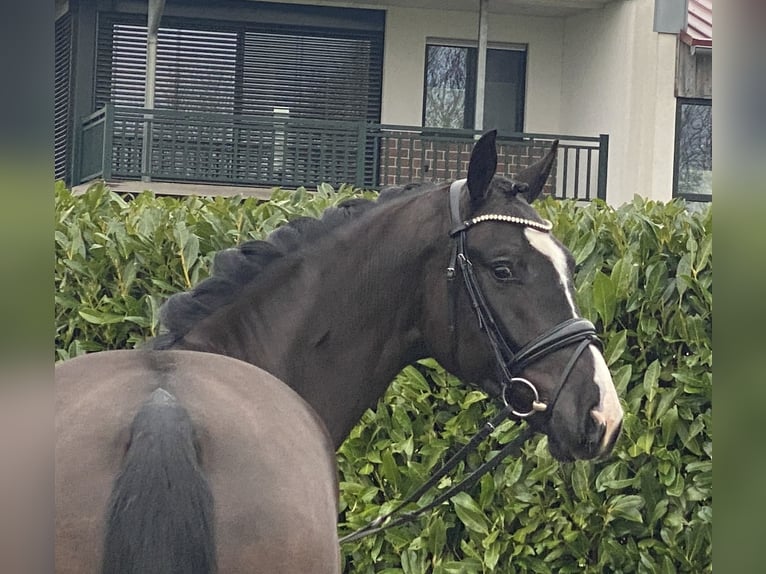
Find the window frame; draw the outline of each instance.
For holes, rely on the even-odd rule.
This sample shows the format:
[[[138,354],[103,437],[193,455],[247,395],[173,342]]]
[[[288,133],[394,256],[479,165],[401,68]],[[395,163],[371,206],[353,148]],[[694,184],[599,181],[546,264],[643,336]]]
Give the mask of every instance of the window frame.
[[[682,106],[687,105],[702,105],[712,108],[712,99],[705,98],[683,97],[676,97],[676,111],[674,141],[673,177],[672,198],[678,197],[688,201],[703,202],[712,202],[712,194],[696,193],[682,193],[678,190],[680,170],[680,148],[681,140],[680,136],[682,125]],[[711,133],[712,131],[712,121],[711,123]]]
[[[433,129],[445,129],[438,126],[430,126],[426,124],[426,117],[428,90],[428,51],[430,46],[441,46],[445,47],[475,49],[478,58],[478,45],[477,41],[435,37],[428,37],[425,42],[424,53],[421,123],[421,127]],[[503,50],[520,52],[524,53],[524,69],[521,84],[521,92],[522,96],[520,104],[516,111],[520,120],[521,126],[517,133],[522,133],[524,129],[526,108],[526,100],[528,80],[528,67],[529,48],[528,44],[522,43],[494,42],[487,42],[487,50]],[[464,127],[459,129],[475,130],[475,112],[476,104],[475,100],[476,84],[479,80],[478,75],[473,73],[474,83],[471,98],[471,104],[466,106],[473,115],[467,123],[464,117],[464,126],[468,123],[470,127]],[[486,82],[486,69],[483,81]]]

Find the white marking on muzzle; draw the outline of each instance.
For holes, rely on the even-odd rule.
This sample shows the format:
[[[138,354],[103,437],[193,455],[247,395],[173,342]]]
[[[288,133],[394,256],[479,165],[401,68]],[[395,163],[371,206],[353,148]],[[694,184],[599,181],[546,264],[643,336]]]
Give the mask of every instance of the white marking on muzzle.
[[[590,412],[596,421],[605,426],[605,431],[601,447],[602,453],[612,441],[614,436],[619,430],[624,414],[608,367],[602,354],[594,345],[588,346],[593,356],[594,378],[600,392],[600,398],[599,405]]]
[[[592,354],[594,369],[594,380],[598,387],[600,396],[599,405],[590,412],[598,423],[605,426],[605,431],[600,451],[604,451],[613,439],[614,435],[619,429],[624,414],[610,373],[602,354],[594,345],[588,346]],[[569,278],[569,272],[565,253],[549,234],[529,228],[525,228],[525,235],[531,246],[549,259],[557,273],[574,318],[578,316]]]

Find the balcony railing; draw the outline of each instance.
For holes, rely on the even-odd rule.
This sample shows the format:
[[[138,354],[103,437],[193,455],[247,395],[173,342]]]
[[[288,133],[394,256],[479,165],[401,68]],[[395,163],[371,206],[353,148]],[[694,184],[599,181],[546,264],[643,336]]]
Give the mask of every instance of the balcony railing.
[[[319,120],[294,118],[278,113],[271,117],[251,115],[189,112],[116,107],[110,104],[82,121],[76,137],[73,170],[73,185],[95,179],[188,182],[243,186],[284,187],[312,186],[324,182],[333,184],[350,183],[367,189],[416,181],[445,181],[465,176],[476,131],[384,125],[361,121]],[[498,138],[498,172],[512,175],[543,156],[554,139],[560,140],[557,162],[546,191],[556,197],[589,200],[595,197],[605,199],[609,139],[607,135],[593,137],[524,133],[499,133]]]

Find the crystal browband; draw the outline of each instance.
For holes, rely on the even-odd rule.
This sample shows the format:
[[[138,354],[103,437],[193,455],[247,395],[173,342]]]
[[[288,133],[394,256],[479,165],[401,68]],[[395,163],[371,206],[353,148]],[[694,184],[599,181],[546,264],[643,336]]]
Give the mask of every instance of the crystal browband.
[[[456,233],[464,230],[476,224],[488,221],[495,221],[504,222],[531,228],[543,232],[550,232],[554,225],[550,221],[545,219],[541,222],[515,216],[495,214],[484,214],[465,221],[460,228],[453,230],[452,235]]]

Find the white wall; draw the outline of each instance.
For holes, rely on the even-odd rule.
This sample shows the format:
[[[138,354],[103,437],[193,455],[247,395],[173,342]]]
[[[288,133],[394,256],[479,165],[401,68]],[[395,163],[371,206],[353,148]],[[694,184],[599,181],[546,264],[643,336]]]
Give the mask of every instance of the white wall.
[[[581,135],[604,133],[610,134],[608,186],[608,201],[616,205],[631,200],[634,194],[665,201],[671,199],[674,143],[675,108],[674,87],[676,36],[653,33],[653,0],[619,0],[599,9],[566,19],[564,25],[561,128],[563,132]]]
[[[423,90],[426,40],[430,38],[453,39],[475,41],[478,33],[478,12],[421,10],[391,6],[387,9],[382,106],[382,123],[421,126],[422,118]],[[524,131],[558,133],[560,122],[562,65],[563,19],[491,14],[488,20],[488,36],[490,42],[528,44],[527,85],[525,120]]]

